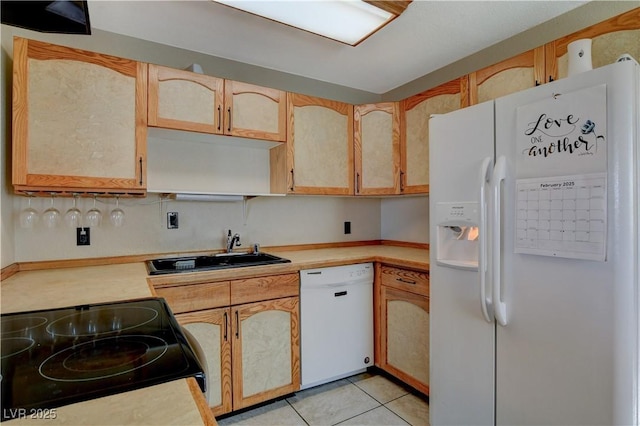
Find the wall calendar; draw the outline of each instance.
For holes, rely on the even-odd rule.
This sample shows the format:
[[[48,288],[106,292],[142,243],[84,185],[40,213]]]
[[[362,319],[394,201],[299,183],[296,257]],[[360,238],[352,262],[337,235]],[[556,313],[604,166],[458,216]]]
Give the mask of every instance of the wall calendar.
[[[606,257],[607,201],[606,84],[573,92],[555,95],[547,99],[523,106],[517,109],[516,210],[515,252],[558,257],[604,261]]]

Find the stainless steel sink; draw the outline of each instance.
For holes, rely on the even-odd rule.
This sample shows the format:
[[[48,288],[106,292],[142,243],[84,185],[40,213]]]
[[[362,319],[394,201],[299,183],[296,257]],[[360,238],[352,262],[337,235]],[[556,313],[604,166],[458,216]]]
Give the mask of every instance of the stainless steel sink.
[[[170,258],[158,259],[147,261],[147,267],[150,275],[168,274],[175,273],[205,271],[223,269],[266,265],[284,263],[290,263],[290,260],[269,254],[260,252],[261,253],[224,253],[216,255],[200,256],[190,256]]]

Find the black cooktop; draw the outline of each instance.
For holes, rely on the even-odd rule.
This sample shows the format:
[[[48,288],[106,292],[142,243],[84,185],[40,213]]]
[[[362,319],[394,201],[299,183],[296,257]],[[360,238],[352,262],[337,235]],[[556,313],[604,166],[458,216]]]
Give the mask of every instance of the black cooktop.
[[[148,298],[121,302],[78,306],[57,309],[5,314],[0,315],[1,337],[1,396],[2,420],[18,417],[38,409],[48,409],[188,377],[195,377],[204,391],[205,380],[203,371],[164,298]]]

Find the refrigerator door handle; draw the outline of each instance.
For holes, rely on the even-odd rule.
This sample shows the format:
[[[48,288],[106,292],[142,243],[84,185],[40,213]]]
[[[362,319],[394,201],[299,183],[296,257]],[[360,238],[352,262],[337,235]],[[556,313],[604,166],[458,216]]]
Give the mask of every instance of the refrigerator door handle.
[[[480,292],[480,299],[483,316],[487,322],[493,322],[492,314],[490,314],[490,306],[493,304],[491,298],[486,296],[486,275],[487,271],[488,231],[487,212],[486,189],[487,185],[490,181],[491,173],[491,157],[486,157],[483,161],[480,169],[479,207],[480,218],[479,219],[479,251],[478,264]]]
[[[501,187],[501,183],[507,178],[507,171],[506,158],[500,155],[496,162],[491,180],[493,204],[492,243],[492,264],[491,273],[493,281],[493,288],[492,295],[494,314],[498,323],[503,326],[507,326],[507,313],[506,304],[502,301],[501,286]]]

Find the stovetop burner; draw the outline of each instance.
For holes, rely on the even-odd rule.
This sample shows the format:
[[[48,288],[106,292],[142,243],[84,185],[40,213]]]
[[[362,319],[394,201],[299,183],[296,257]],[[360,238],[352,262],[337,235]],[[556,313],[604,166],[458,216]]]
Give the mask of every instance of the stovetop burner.
[[[152,336],[133,336],[109,337],[90,341],[64,349],[48,357],[39,367],[40,374],[49,380],[70,382],[100,380],[131,372],[144,367],[160,359],[168,351],[168,344],[162,339]]]
[[[142,326],[154,320],[158,317],[158,310],[140,306],[128,306],[122,307],[111,307],[99,308],[89,311],[85,310],[81,310],[55,320],[46,326],[46,331],[54,336],[76,337],[97,336],[113,333],[118,333]]]
[[[89,305],[50,310],[1,315],[1,385],[2,421],[10,418],[22,409],[51,408],[187,377],[195,376],[204,391],[204,376],[203,371],[163,298],[149,298],[108,304]]]
[[[12,337],[4,338],[4,337],[0,340],[1,348],[1,359],[2,359],[17,355],[24,351],[28,350],[35,345],[35,340],[31,338],[27,337]]]
[[[36,316],[19,316],[13,317],[2,318],[1,322],[1,335],[4,339],[5,336],[18,335],[28,333],[29,330],[35,329],[47,323],[47,318]]]

